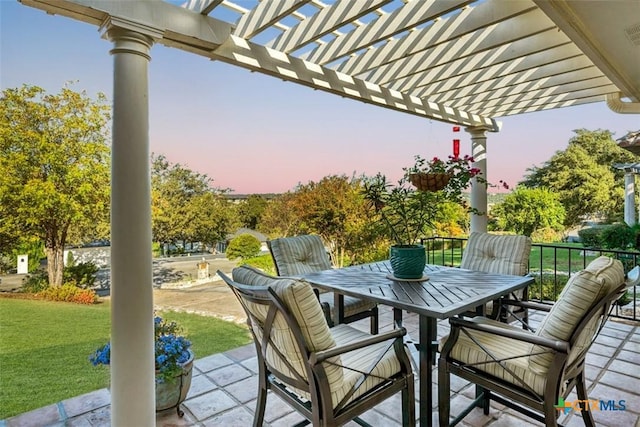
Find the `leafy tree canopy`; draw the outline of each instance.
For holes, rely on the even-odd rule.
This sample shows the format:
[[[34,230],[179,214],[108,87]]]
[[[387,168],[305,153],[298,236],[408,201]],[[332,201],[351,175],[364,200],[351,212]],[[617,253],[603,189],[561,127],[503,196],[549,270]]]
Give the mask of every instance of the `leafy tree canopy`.
[[[565,215],[564,207],[560,203],[556,194],[545,188],[536,188],[532,189],[519,186],[511,193],[506,196],[503,202],[492,209],[492,215],[497,217],[497,221],[501,229],[512,231],[522,235],[530,236],[537,230],[548,228],[558,231],[563,230],[563,223]]]
[[[238,213],[239,219],[242,225],[243,226],[250,229],[255,230],[260,219],[267,205],[267,200],[261,196],[256,194],[251,194],[247,199],[238,206]]]
[[[154,240],[163,243],[175,243],[179,241],[199,241],[211,246],[225,237],[234,226],[234,208],[224,197],[225,190],[212,187],[213,181],[206,175],[191,170],[180,164],[172,164],[162,155],[152,155],[151,179],[152,183],[152,228]]]
[[[539,167],[530,168],[528,174],[522,184],[529,188],[547,188],[558,195],[560,201],[565,209],[564,226],[569,227],[578,225],[586,218],[593,216],[613,217],[620,212],[623,200],[623,188],[622,179],[623,173],[612,168],[615,163],[635,162],[635,156],[627,151],[617,146],[610,131],[604,130],[589,131],[584,129],[575,130],[576,135],[570,140],[567,148],[563,151],[557,151],[552,158]]]
[[[106,129],[110,108],[103,93],[94,100],[88,97],[85,92],[76,92],[66,86],[57,94],[48,94],[40,87],[24,85],[23,87],[3,90],[0,102],[0,219],[0,235],[3,241],[15,241],[16,236],[41,238],[44,243],[48,264],[49,283],[56,286],[62,284],[63,250],[71,235],[77,240],[97,237],[101,225],[104,233],[109,216],[109,152]]]

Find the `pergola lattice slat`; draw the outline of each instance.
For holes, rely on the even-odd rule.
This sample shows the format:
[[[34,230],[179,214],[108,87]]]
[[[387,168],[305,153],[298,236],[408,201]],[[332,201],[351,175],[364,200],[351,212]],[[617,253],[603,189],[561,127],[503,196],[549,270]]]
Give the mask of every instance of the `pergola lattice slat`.
[[[379,86],[335,71],[287,54],[259,45],[247,41],[238,37],[232,36],[214,52],[213,57],[219,60],[236,64],[252,70],[258,70],[285,80],[292,81],[346,97],[381,106],[422,116],[433,117],[445,122],[461,124],[467,126],[484,126],[497,131],[498,127],[497,123],[491,119],[468,113],[461,110],[430,102]]]
[[[342,0],[322,9],[314,15],[302,21],[295,26],[284,32],[271,42],[267,44],[268,47],[285,52],[290,52],[300,48],[336,30],[342,26],[371,12],[393,0],[370,0],[354,2],[350,0]]]
[[[538,68],[526,68],[516,71],[509,69],[502,69],[505,75],[500,78],[482,79],[482,70],[461,77],[459,84],[454,89],[438,92],[430,91],[428,96],[435,102],[442,102],[446,101],[451,103],[462,102],[480,99],[506,97],[523,91],[528,92],[536,90],[545,90],[550,87],[549,78],[557,78],[560,91],[566,91],[565,85],[575,81],[579,82],[594,77],[593,73],[589,71],[595,67],[581,57],[577,56]],[[573,68],[566,67],[567,64],[575,64]]]
[[[278,2],[270,1],[264,1],[260,3],[252,10],[248,13],[242,16],[234,32],[236,36],[248,39],[263,30],[271,26],[300,7],[309,2],[311,0],[283,0]]]
[[[470,0],[425,0],[423,1],[412,1],[390,13],[385,15],[366,25],[362,26],[315,49],[305,59],[318,64],[325,64],[369,46],[432,20],[443,14],[470,3]]]
[[[484,66],[476,60],[477,56],[483,57],[484,52],[500,48],[509,45],[510,60],[516,60],[521,57],[526,57],[534,48],[525,43],[516,42],[546,31],[549,36],[553,33],[548,31],[554,28],[553,24],[548,20],[540,21],[531,19],[526,15],[542,15],[533,11],[532,13],[519,16],[513,18],[515,29],[507,32],[504,28],[496,23],[475,30],[460,37],[450,38],[429,44],[427,48],[389,64],[381,65],[364,77],[368,80],[381,84],[388,84],[396,90],[405,90],[407,77],[418,73],[427,72],[432,68],[461,60],[472,63],[476,66]],[[570,41],[564,36],[556,33],[555,40],[550,42],[554,44],[568,43]]]

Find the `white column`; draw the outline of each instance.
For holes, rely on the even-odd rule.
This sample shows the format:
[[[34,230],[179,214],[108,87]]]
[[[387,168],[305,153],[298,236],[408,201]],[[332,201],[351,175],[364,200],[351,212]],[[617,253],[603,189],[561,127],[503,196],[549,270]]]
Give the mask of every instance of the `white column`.
[[[470,206],[475,211],[471,215],[471,221],[470,226],[471,232],[487,232],[487,186],[486,182],[487,174],[486,143],[486,132],[489,128],[479,127],[464,128],[471,135],[472,149],[472,156],[474,159],[473,167],[480,169],[481,176],[485,178],[485,182],[478,182],[476,178],[472,179],[471,183]]]
[[[110,27],[105,35],[113,42],[114,70],[111,203],[111,388],[111,426],[138,426],[143,427],[155,425],[155,381],[153,315],[150,185],[148,114],[148,72],[149,52],[153,42],[152,38],[137,32],[117,27]]]
[[[625,188],[624,211],[624,220],[627,225],[631,226],[635,225],[636,221],[635,214],[635,190],[634,186],[635,182],[635,176],[633,172],[625,172]]]

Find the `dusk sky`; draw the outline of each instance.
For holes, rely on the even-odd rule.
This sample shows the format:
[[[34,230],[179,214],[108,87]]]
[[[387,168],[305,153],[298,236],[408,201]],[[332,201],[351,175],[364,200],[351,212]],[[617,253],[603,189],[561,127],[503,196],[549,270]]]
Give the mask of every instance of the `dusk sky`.
[[[445,157],[451,153],[453,137],[461,139],[461,154],[470,154],[470,135],[464,131],[454,134],[451,125],[369,105],[228,65],[178,50],[156,45],[152,49],[149,71],[150,117],[150,144],[152,152],[165,155],[172,163],[180,163],[213,179],[215,186],[232,189],[236,193],[278,193],[294,189],[297,184],[315,181],[332,174],[374,174],[380,171],[395,180],[402,174],[402,167],[412,165],[414,155]],[[12,0],[0,0],[0,85],[2,89],[18,87],[24,84],[41,86],[51,93],[58,93],[66,82],[77,81],[71,87],[78,91],[85,90],[93,98],[97,92],[103,92],[112,100],[112,44],[100,38],[97,27],[60,16],[51,16]],[[488,134],[488,179],[492,182],[505,181],[513,186],[520,181],[528,168],[545,162],[557,151],[565,148],[575,129],[609,129],[617,139],[631,131],[640,129],[640,116],[615,114],[603,102],[502,118],[502,132]]]

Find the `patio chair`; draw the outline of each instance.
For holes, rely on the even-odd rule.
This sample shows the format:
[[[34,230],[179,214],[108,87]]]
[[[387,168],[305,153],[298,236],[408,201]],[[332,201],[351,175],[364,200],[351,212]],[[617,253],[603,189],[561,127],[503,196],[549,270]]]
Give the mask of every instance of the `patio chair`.
[[[325,270],[332,268],[331,262],[320,237],[316,235],[302,235],[294,237],[280,238],[266,241],[275,265],[278,276],[290,276],[294,277],[308,273]],[[330,327],[342,323],[349,323],[370,317],[370,330],[373,335],[378,333],[378,309],[375,303],[352,297],[316,290]],[[338,300],[336,304],[336,295]]]
[[[257,352],[259,374],[258,393],[254,423],[255,427],[262,426],[268,392],[270,390],[300,413],[307,421],[297,425],[338,426],[353,420],[367,426],[358,416],[401,391],[403,426],[415,426],[415,414],[414,377],[402,338],[407,332],[402,328],[378,335],[371,335],[344,324],[329,329],[317,298],[310,285],[306,282],[291,278],[273,278],[246,267],[238,267],[232,271],[233,280],[220,271],[217,272],[231,288],[244,308]]]
[[[620,261],[602,256],[593,261],[583,270],[570,278],[555,304],[539,304],[526,301],[513,303],[548,311],[536,333],[481,316],[472,319],[450,318],[451,333],[441,340],[441,355],[439,361],[439,412],[440,426],[455,425],[476,406],[481,406],[488,416],[490,400],[494,400],[542,422],[547,426],[557,426],[557,419],[562,412],[561,403],[576,386],[579,401],[587,401],[585,378],[585,357],[591,345],[606,322],[612,305],[626,290],[629,285],[625,280],[623,268]],[[477,399],[450,424],[450,373],[477,385]],[[595,426],[591,411],[587,408],[581,412],[586,426]]]
[[[461,260],[460,268],[500,274],[517,275],[527,275],[532,242],[529,237],[521,235],[496,235],[485,233],[471,232]],[[489,318],[496,319],[501,317],[503,321],[518,319],[527,327],[528,316],[525,308],[519,307],[515,309],[501,306],[497,301],[487,303],[483,310]],[[528,300],[528,287],[512,293],[509,297],[518,300]],[[477,313],[466,313],[474,316]]]

